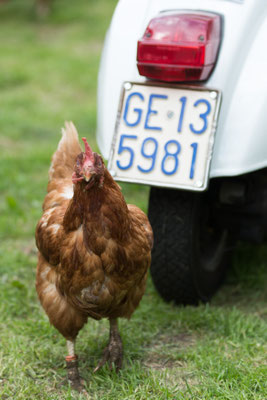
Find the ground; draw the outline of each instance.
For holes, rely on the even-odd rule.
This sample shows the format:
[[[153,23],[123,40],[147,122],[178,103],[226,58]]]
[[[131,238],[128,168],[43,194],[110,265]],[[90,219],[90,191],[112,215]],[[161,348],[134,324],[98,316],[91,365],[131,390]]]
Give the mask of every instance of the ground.
[[[116,0],[78,0],[74,1],[54,0],[50,16],[42,19],[36,18],[32,1],[10,0],[0,4],[0,222],[0,399],[33,400],[81,399],[85,397],[72,392],[68,386],[60,385],[66,374],[64,358],[66,352],[64,339],[49,323],[38,302],[35,290],[36,249],[34,243],[34,229],[41,212],[41,206],[45,193],[50,159],[60,137],[60,129],[65,120],[74,120],[81,135],[86,136],[95,150],[97,74],[104,35],[116,4]],[[117,375],[106,368],[93,375],[93,371],[108,339],[108,321],[90,321],[80,334],[77,346],[81,373],[87,383],[88,397],[92,399],[158,399],[267,399],[266,377],[267,373],[266,355],[267,349],[267,247],[241,245],[238,249],[226,281],[211,303],[197,307],[176,307],[161,300],[149,279],[147,291],[140,306],[130,321],[120,321],[120,329],[124,345],[125,361],[123,370]],[[147,211],[148,188],[123,184],[123,191],[128,201],[135,203]]]

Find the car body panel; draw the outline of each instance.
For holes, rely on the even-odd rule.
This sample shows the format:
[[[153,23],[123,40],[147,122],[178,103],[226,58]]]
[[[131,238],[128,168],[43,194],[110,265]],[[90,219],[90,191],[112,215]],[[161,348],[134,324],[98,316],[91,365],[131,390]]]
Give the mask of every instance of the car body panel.
[[[168,11],[179,12],[183,11],[192,12],[199,10],[218,13],[222,16],[223,28],[222,39],[217,63],[211,76],[207,82],[196,84],[199,86],[221,90],[223,98],[209,176],[214,177],[239,175],[262,168],[267,166],[267,80],[266,76],[267,64],[266,42],[267,36],[267,5],[266,0],[247,0],[241,1],[225,0],[120,0],[114,13],[110,27],[106,37],[99,74],[98,99],[98,117],[97,140],[103,156],[108,159],[117,118],[117,112],[123,81],[145,82],[146,78],[140,76],[137,69],[136,62],[137,42],[142,36],[149,21],[160,13]]]

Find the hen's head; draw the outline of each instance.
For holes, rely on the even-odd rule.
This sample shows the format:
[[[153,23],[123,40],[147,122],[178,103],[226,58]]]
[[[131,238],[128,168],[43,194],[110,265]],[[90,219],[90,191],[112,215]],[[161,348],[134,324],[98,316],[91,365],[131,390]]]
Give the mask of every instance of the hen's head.
[[[73,175],[72,176],[72,182],[75,184],[81,181],[87,182],[86,188],[88,189],[95,184],[99,186],[103,186],[104,176],[104,172],[105,168],[104,163],[100,155],[94,152],[93,152],[86,139],[87,138],[82,138],[85,146],[85,152],[80,153],[77,157]]]

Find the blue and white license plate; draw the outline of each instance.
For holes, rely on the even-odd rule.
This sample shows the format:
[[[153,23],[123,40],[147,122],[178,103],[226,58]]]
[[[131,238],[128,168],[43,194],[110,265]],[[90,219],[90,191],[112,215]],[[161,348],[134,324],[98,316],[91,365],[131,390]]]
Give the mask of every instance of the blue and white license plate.
[[[212,155],[212,151],[221,98],[220,92],[216,90],[166,85],[145,84],[125,82],[123,88],[121,100],[108,168],[115,179],[119,181],[134,182],[157,186],[179,188],[201,191],[207,189],[210,162]]]

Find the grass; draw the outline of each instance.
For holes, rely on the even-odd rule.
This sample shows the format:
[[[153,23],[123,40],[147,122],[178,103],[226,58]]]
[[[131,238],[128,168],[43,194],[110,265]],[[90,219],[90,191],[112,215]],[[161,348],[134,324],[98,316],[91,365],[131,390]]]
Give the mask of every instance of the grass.
[[[0,5],[0,182],[0,399],[81,399],[85,396],[74,393],[66,386],[59,386],[66,374],[64,362],[65,341],[49,323],[37,300],[34,285],[35,277],[36,253],[33,236],[36,223],[41,214],[41,205],[45,194],[49,162],[60,136],[60,128],[65,120],[74,120],[81,134],[87,136],[95,148],[96,110],[96,79],[104,33],[108,26],[116,0],[79,0],[75,1],[55,0],[51,15],[42,21],[35,18],[32,1],[11,0]],[[267,248],[242,246],[238,251],[226,283],[210,304],[197,307],[175,307],[162,301],[156,293],[150,280],[143,301],[130,322],[120,321],[120,328],[124,344],[125,358],[124,368],[118,375],[105,369],[96,374],[92,373],[108,337],[108,321],[90,321],[80,334],[77,346],[82,374],[86,381],[90,399],[234,399],[267,399],[266,375],[267,309],[266,283],[267,279]],[[146,209],[148,189],[135,185],[122,185],[128,201],[133,202]]]

